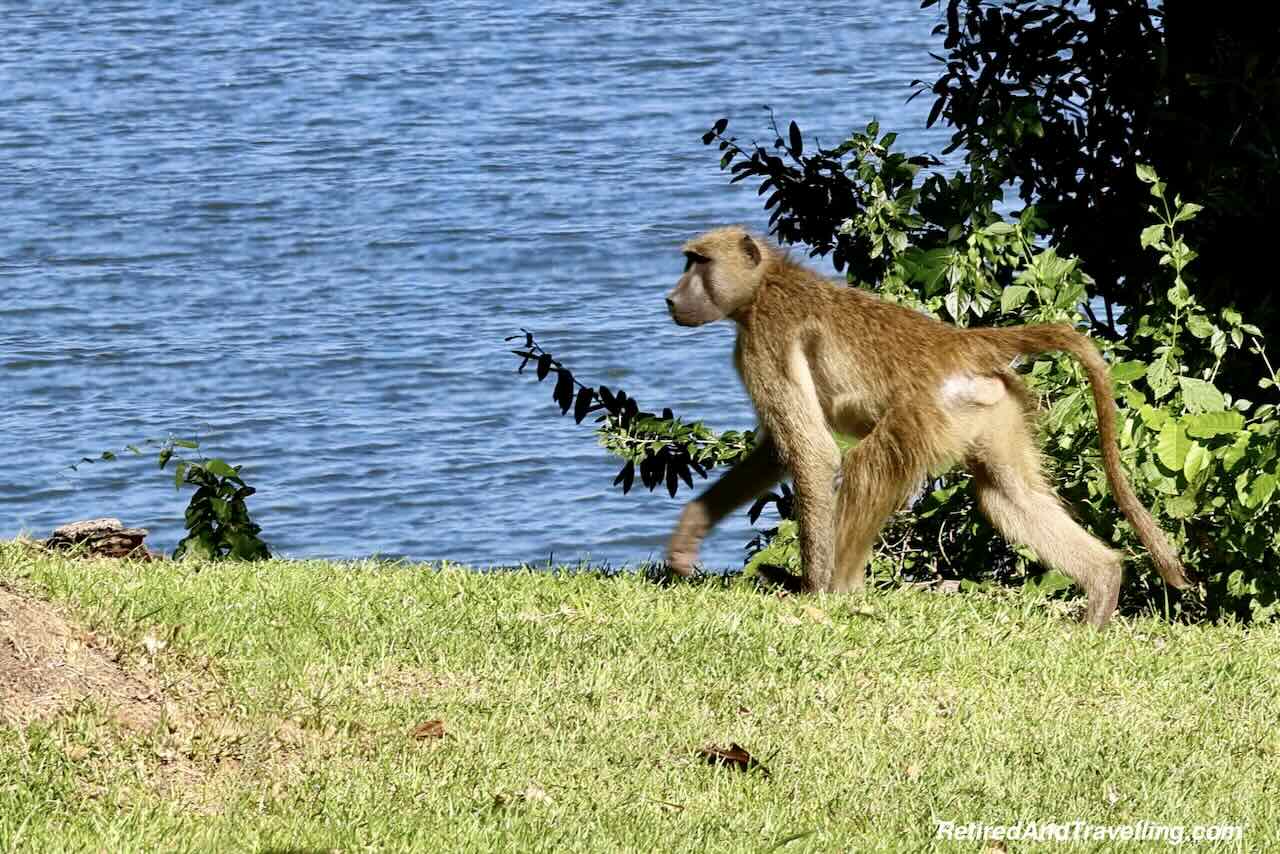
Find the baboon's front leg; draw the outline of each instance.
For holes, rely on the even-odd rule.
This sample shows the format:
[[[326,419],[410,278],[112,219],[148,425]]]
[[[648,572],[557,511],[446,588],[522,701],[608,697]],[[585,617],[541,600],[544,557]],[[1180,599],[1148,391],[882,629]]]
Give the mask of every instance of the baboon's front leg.
[[[668,545],[668,564],[675,573],[686,577],[692,575],[700,544],[710,529],[726,515],[754,498],[778,481],[783,475],[775,444],[762,430],[756,446],[748,455],[684,508]]]
[[[835,503],[831,490],[833,472],[831,466],[810,463],[799,467],[794,473],[796,515],[798,520],[803,581],[803,589],[807,592],[826,592],[832,590],[834,558],[833,532]]]
[[[782,411],[787,414],[771,428],[785,466],[792,474],[795,490],[795,509],[799,527],[800,547],[804,590],[808,592],[823,592],[831,590],[833,567],[833,531],[835,502],[831,484],[839,461],[839,451],[815,398],[809,401],[798,399]]]

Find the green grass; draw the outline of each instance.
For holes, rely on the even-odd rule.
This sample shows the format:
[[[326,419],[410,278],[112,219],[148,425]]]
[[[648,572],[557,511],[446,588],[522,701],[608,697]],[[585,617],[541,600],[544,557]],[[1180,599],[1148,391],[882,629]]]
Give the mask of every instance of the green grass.
[[[0,543],[0,582],[57,603],[121,652],[121,665],[164,689],[167,720],[150,732],[124,731],[93,701],[22,729],[0,726],[0,851],[155,850],[685,851],[984,850],[984,843],[937,841],[937,821],[1243,824],[1244,841],[1213,850],[1264,851],[1280,845],[1280,626],[1174,625],[1152,618],[1118,621],[1101,635],[1070,621],[1053,605],[1016,592],[942,594],[904,590],[871,593],[866,599],[779,599],[743,583],[657,586],[634,576],[467,572],[464,568],[290,561],[218,565],[66,561]],[[693,754],[703,745],[738,742],[768,767],[767,775],[708,765]],[[1153,850],[1166,844],[1093,842],[1075,845],[1010,843],[1010,850]],[[416,724],[442,719],[444,738],[413,739]],[[148,636],[170,642],[152,654],[143,642]]]

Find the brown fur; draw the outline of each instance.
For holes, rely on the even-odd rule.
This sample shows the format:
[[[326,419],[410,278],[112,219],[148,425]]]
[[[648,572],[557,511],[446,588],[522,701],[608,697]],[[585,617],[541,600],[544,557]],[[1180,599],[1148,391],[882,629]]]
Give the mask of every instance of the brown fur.
[[[1113,399],[1106,363],[1089,339],[1066,324],[963,330],[856,289],[836,286],[737,226],[706,233],[683,246],[690,265],[666,300],[677,324],[694,326],[728,317],[739,326],[735,363],[759,416],[763,437],[755,451],[686,507],[669,546],[669,563],[678,574],[691,574],[700,541],[715,523],[790,471],[795,483],[805,590],[838,592],[861,589],[874,541],[888,516],[901,506],[926,474],[959,463],[973,472],[980,506],[1005,537],[1032,547],[1042,561],[1070,575],[1088,594],[1088,622],[1102,627],[1114,612],[1121,579],[1121,556],[1081,528],[1063,507],[1044,478],[1028,421],[1029,393],[1008,366],[1015,356],[1064,350],[1082,362],[1093,388],[1104,467],[1116,502],[1139,535],[1165,582],[1180,589],[1189,585],[1176,553],[1132,490],[1120,466]],[[857,435],[862,439],[841,461],[831,430]]]

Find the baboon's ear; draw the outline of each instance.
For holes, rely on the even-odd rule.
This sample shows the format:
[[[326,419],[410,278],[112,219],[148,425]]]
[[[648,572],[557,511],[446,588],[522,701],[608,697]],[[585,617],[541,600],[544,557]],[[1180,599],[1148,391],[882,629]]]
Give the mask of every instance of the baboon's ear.
[[[761,260],[761,252],[751,235],[748,234],[743,236],[741,243],[741,249],[750,261],[752,266],[758,265]]]

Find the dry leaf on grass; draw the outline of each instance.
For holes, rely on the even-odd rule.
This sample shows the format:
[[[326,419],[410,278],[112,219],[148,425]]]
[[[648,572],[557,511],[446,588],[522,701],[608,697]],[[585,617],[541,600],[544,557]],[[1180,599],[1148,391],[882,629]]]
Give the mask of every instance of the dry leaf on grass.
[[[531,783],[520,795],[523,800],[530,802],[552,803],[553,799],[539,786],[535,783]]]
[[[438,719],[432,719],[419,724],[413,729],[411,734],[414,739],[419,740],[437,739],[445,737],[445,729],[443,721]]]
[[[824,625],[830,626],[833,623],[825,611],[813,606],[807,605],[802,609],[806,615],[815,622]]]
[[[530,803],[542,803],[549,804],[554,802],[550,795],[536,783],[530,783],[524,790],[517,792],[500,792],[494,795],[494,805],[498,807],[507,807],[519,802]]]
[[[147,633],[142,640],[142,644],[148,655],[153,657],[166,648],[168,643],[165,640],[158,638],[152,633]]]
[[[714,745],[708,745],[701,748],[697,751],[698,757],[710,764],[722,767],[729,767],[743,772],[759,770],[765,777],[769,777],[769,770],[751,755],[747,750],[736,743],[731,743],[727,748]]]

